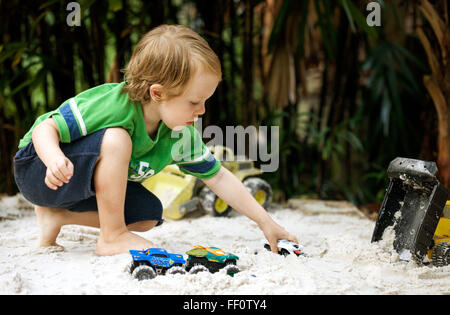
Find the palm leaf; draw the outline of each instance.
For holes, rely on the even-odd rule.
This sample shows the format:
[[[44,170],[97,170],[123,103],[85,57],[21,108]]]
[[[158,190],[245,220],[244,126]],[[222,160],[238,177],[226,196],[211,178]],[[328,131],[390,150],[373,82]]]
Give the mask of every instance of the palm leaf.
[[[355,23],[367,34],[369,38],[375,39],[379,36],[375,28],[368,25],[365,15],[361,12],[351,0],[339,0],[339,2],[343,8],[349,20],[349,22],[353,32],[356,32],[356,28]]]

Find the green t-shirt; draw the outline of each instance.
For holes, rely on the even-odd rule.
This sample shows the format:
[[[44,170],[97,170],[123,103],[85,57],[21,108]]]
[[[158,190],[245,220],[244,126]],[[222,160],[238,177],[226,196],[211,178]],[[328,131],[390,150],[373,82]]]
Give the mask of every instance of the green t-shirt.
[[[154,141],[147,133],[140,103],[130,101],[127,93],[122,91],[125,82],[105,84],[89,89],[64,102],[60,107],[37,118],[32,127],[19,143],[19,148],[25,147],[31,140],[33,128],[49,117],[53,117],[58,128],[61,142],[69,143],[89,134],[108,127],[123,127],[130,135],[132,142],[132,153],[129,167],[128,180],[141,182],[160,171],[169,164],[177,164],[182,172],[204,179],[214,176],[220,168],[221,164],[214,157],[203,142],[199,133],[193,126],[184,127],[181,131],[173,131],[161,121]]]

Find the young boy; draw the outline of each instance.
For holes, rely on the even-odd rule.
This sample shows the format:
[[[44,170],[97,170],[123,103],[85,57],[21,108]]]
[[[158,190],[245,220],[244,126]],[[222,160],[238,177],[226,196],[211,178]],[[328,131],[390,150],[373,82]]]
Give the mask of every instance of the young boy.
[[[58,246],[56,239],[63,225],[74,224],[101,228],[96,248],[97,255],[112,255],[126,252],[131,249],[145,249],[156,246],[150,241],[139,236],[131,231],[147,231],[162,222],[162,204],[156,197],[139,183],[171,164],[178,164],[182,171],[199,177],[221,198],[238,211],[257,223],[275,252],[277,240],[288,239],[297,242],[296,238],[278,225],[256,201],[239,180],[215,159],[203,143],[193,124],[205,111],[205,102],[214,92],[221,79],[221,69],[219,60],[204,39],[187,27],[162,25],[147,33],[139,42],[125,71],[125,82],[100,85],[83,92],[65,102],[57,109],[39,117],[20,143],[19,150],[14,158],[15,178],[20,191],[34,205],[40,228],[40,246]],[[189,146],[174,147],[180,139],[171,135],[173,130],[188,131],[187,135],[183,132],[182,140],[201,144],[193,149]]]

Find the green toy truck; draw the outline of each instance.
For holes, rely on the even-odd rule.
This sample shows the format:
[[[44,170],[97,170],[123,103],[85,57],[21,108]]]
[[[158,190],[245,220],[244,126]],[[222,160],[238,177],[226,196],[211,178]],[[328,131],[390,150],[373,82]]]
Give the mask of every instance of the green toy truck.
[[[227,274],[232,276],[236,273],[240,271],[236,264],[239,257],[230,253],[226,253],[222,250],[218,248],[214,247],[206,247],[199,245],[193,245],[194,248],[186,252],[188,256],[186,266],[186,270],[191,274],[195,274],[199,272],[206,271],[213,273],[217,272],[222,269],[225,269]]]

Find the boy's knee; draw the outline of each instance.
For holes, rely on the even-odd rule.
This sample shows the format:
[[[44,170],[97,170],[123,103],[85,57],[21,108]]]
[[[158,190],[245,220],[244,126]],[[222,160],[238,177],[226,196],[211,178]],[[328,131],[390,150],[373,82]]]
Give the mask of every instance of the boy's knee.
[[[157,225],[158,221],[154,220],[146,220],[144,221],[136,222],[128,225],[128,229],[131,231],[138,232],[144,232],[148,231]]]
[[[125,129],[118,127],[114,127],[112,128],[107,128],[105,132],[102,140],[101,149],[101,153],[105,153],[117,155],[124,154],[128,156],[131,155],[131,151],[132,145],[131,139],[128,133]]]

